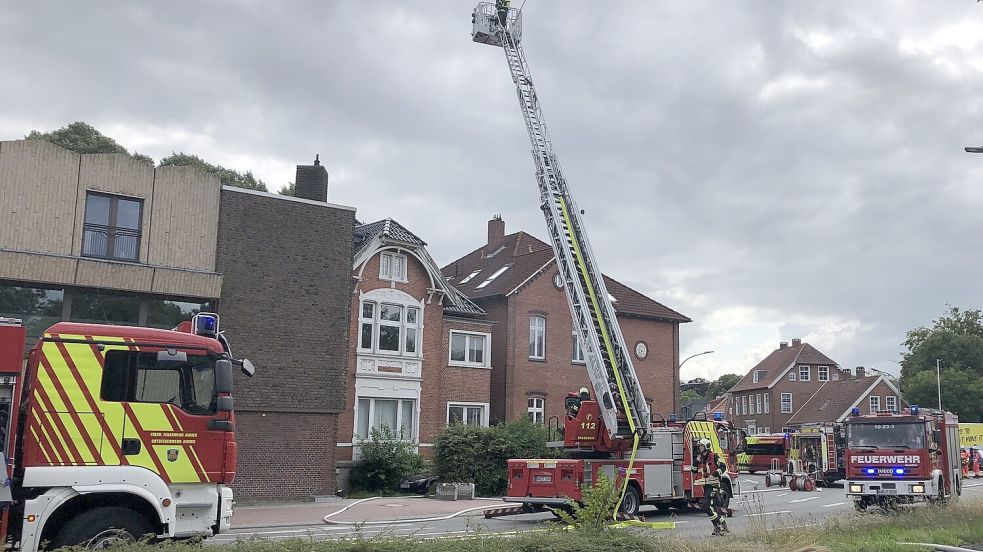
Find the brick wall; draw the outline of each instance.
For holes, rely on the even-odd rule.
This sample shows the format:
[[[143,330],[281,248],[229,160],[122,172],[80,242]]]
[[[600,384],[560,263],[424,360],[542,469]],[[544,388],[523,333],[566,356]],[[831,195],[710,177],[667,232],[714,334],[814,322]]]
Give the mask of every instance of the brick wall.
[[[875,386],[873,390],[862,397],[859,406],[863,414],[877,413],[871,411],[870,404],[870,396],[879,396],[880,410],[887,410],[886,396],[894,396],[896,401],[896,409],[900,412],[903,408],[907,407],[907,403],[883,380]]]
[[[248,379],[237,374],[234,393],[238,418],[239,474],[234,488],[245,497],[287,496],[283,492],[304,496],[334,493],[335,414],[345,409],[344,387],[348,342],[352,283],[350,266],[355,211],[322,204],[292,200],[275,196],[222,189],[216,271],[223,273],[222,297],[219,307],[223,327],[236,355],[254,361],[257,375]],[[276,464],[270,469],[265,462],[275,456]]]

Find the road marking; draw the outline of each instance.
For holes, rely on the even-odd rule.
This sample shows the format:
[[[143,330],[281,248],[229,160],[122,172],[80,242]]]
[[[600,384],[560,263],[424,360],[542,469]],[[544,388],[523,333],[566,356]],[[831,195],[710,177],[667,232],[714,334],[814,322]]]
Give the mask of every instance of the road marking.
[[[983,486],[983,483],[975,483],[973,484],[965,484],[964,483],[963,488],[969,488]]]
[[[773,488],[771,489],[766,489],[754,490],[742,491],[739,495],[752,494],[764,493],[773,492],[777,492],[785,489],[779,488]]]
[[[793,500],[789,501],[790,504],[795,503],[799,503],[818,499],[822,497],[816,496],[812,496],[814,497],[809,497],[801,499]]]
[[[774,512],[768,512],[742,515],[742,517],[753,517],[771,515],[776,515],[788,513],[791,513],[791,511],[778,511]]]
[[[760,481],[747,479],[740,480],[740,482],[742,482],[756,484],[760,483]]]
[[[820,507],[825,508],[827,508],[839,506],[846,504],[845,502],[836,502],[838,503],[834,503],[820,506]]]
[[[782,497],[787,495],[791,493],[788,492],[786,492],[784,493],[776,496],[778,497]]]

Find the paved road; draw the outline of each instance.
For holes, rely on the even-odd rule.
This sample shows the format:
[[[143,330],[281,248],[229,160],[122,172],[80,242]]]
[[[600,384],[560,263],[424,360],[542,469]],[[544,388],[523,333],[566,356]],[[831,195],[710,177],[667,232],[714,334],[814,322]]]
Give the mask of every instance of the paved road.
[[[261,538],[275,540],[294,538],[327,539],[386,536],[409,536],[421,538],[453,538],[477,533],[514,534],[520,532],[543,530],[546,522],[553,519],[552,514],[527,514],[486,520],[479,515],[457,517],[449,520],[383,525],[318,525],[240,529],[208,539],[209,544],[227,544],[238,539]],[[822,489],[812,492],[793,492],[785,488],[765,488],[762,475],[741,475],[740,480],[743,493],[732,502],[735,516],[727,521],[732,532],[739,532],[754,524],[786,527],[815,525],[831,514],[854,513],[851,500],[846,497],[842,488],[836,487]],[[708,535],[711,527],[705,515],[698,511],[660,513],[653,508],[644,507],[642,511],[649,521],[676,521],[676,533],[691,535]],[[983,496],[983,482],[970,479],[964,486],[964,496]],[[325,514],[338,509],[329,504],[325,508]]]

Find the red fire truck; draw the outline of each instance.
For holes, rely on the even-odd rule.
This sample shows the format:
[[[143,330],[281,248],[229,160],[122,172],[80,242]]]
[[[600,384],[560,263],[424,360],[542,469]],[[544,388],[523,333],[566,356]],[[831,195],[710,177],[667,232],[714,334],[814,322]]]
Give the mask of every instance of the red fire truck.
[[[547,507],[564,508],[572,501],[581,501],[583,486],[590,486],[602,473],[620,489],[628,473],[628,488],[622,503],[622,512],[634,517],[642,504],[652,504],[661,509],[682,508],[696,504],[703,495],[703,486],[695,482],[697,475],[690,471],[696,442],[704,438],[709,439],[716,455],[727,462],[729,474],[721,482],[723,508],[729,509],[730,499],[740,492],[733,450],[740,448],[741,432],[732,429],[726,421],[705,419],[678,422],[673,419],[652,424],[647,443],[637,450],[636,459],[629,474],[630,443],[620,440],[611,440],[601,418],[597,401],[582,401],[576,416],[566,416],[563,445],[567,459],[516,459],[508,461],[508,489],[504,501],[526,505],[525,511],[537,511]]]
[[[0,319],[0,397],[8,400],[9,415],[1,429],[6,479],[0,489],[0,542],[27,552],[73,544],[96,548],[146,535],[167,539],[211,535],[230,528],[232,512],[232,483],[237,468],[232,391],[233,364],[249,376],[255,371],[248,360],[233,360],[216,315],[203,313],[171,330],[60,322],[49,328],[25,356],[25,330],[18,319]]]
[[[958,418],[952,413],[931,409],[922,409],[912,404],[907,413],[885,412],[863,416],[856,407],[844,423],[846,434],[845,465],[847,495],[853,497],[856,509],[861,512],[873,504],[888,509],[899,503],[922,501],[942,502],[961,493],[961,470],[959,452]]]
[[[845,437],[843,425],[834,423],[808,423],[794,428],[789,435],[789,449],[786,472],[792,475],[804,475],[812,479],[819,485],[828,486],[844,478],[845,474],[844,453]]]

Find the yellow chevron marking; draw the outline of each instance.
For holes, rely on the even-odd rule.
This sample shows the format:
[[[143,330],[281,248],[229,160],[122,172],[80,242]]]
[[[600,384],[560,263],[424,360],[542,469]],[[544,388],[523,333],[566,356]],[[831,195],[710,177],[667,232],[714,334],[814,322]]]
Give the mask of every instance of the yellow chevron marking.
[[[35,439],[38,444],[38,448],[42,454],[49,465],[53,464],[53,463],[42,445],[42,440],[33,427],[30,430]]]

